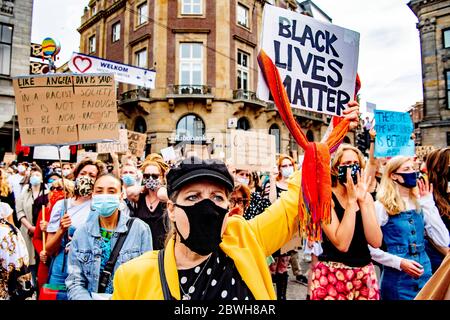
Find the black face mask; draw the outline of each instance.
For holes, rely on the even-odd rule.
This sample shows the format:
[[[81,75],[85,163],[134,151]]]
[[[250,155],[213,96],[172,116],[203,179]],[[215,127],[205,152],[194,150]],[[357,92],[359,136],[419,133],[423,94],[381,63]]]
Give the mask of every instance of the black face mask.
[[[191,206],[183,206],[175,204],[178,207],[184,210],[189,221],[190,231],[188,236],[185,240],[174,223],[181,240],[181,243],[185,244],[189,249],[198,254],[204,256],[216,250],[222,240],[221,237],[221,231],[224,218],[228,210],[218,206],[211,199],[205,199]]]

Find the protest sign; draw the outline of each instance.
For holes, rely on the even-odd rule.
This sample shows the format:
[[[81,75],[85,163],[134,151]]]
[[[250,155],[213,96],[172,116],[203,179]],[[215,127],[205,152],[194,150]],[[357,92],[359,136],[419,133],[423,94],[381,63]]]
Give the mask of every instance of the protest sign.
[[[116,103],[116,93],[114,79],[111,74],[84,75],[60,74],[52,74],[48,75],[22,76],[13,79],[20,133],[23,145],[29,146],[44,145],[69,145],[89,143],[115,141],[119,140],[117,108]]]
[[[169,148],[164,148],[160,150],[160,152],[165,162],[171,161],[175,161],[177,158],[177,154],[176,156],[175,149],[172,147],[167,147]]]
[[[354,93],[359,51],[359,33],[308,17],[292,11],[273,6],[267,5],[264,7],[263,30],[261,37],[261,48],[272,60],[279,72],[292,107],[333,115],[341,116],[348,102],[353,99]],[[269,90],[261,71],[259,73],[257,94],[260,99],[270,102]]]
[[[276,151],[275,136],[264,132],[256,131],[228,130],[225,153],[227,163],[237,169],[241,169],[271,172],[276,164]]]
[[[374,112],[376,109],[376,104],[370,102],[366,102],[366,112],[369,113],[374,113]]]
[[[124,153],[128,151],[128,140],[127,129],[119,129],[119,142],[99,143],[97,145],[97,153],[101,154],[104,153],[109,153],[113,152],[118,153]]]
[[[85,151],[84,149],[77,151],[77,163],[78,163],[84,159],[86,158],[90,158],[91,160],[96,161],[98,157],[98,153],[96,152]]]
[[[144,150],[146,145],[147,135],[142,133],[132,131],[128,131],[128,148],[132,155],[133,155],[139,158],[143,156]]]
[[[34,148],[33,159],[50,160],[59,160],[60,158],[59,159],[58,147],[54,146],[37,146],[35,147]],[[68,161],[70,161],[70,150],[69,146],[64,146],[60,148],[60,150],[61,160]]]
[[[422,160],[424,160],[424,157],[429,153],[437,149],[436,148],[436,147],[432,145],[427,145],[425,146],[417,146],[416,149],[416,153],[415,153],[417,157],[418,157]]]
[[[399,155],[408,156],[414,156],[415,152],[415,147],[414,140],[411,139],[411,135],[413,131],[413,125],[409,113],[380,110],[375,110],[375,129],[377,134],[375,141],[375,157],[379,158],[386,157],[391,157]]]
[[[4,155],[3,160],[4,163],[7,164],[11,163],[11,162],[16,160],[16,155],[13,153],[6,152]]]
[[[70,70],[74,73],[80,73],[84,74],[89,73],[114,73],[115,79],[116,81],[145,87],[152,89],[155,89],[155,81],[156,71],[146,69],[107,60],[96,57],[74,52],[68,63]]]

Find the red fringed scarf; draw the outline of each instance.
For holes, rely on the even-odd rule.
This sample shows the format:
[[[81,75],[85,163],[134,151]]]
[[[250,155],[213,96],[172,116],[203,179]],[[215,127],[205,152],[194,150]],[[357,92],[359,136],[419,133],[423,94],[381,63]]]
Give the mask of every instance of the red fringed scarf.
[[[331,191],[330,155],[342,142],[348,131],[349,127],[350,121],[342,118],[333,117],[333,128],[325,143],[309,142],[293,115],[291,109],[290,103],[277,68],[267,54],[262,49],[258,56],[258,61],[264,77],[282,119],[297,143],[305,152],[302,169],[302,189],[303,199],[299,199],[299,215],[301,226],[302,234],[312,241],[321,241],[321,223],[329,224],[331,220]],[[359,77],[357,77],[357,90],[360,86]]]

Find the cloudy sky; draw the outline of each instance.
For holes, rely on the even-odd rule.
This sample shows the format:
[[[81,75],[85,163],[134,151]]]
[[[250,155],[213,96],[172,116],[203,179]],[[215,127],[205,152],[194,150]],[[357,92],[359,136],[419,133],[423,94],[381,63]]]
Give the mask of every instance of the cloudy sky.
[[[361,107],[364,112],[366,100],[376,104],[377,108],[403,111],[422,99],[421,64],[419,35],[416,27],[417,19],[413,13],[407,6],[408,0],[379,0],[375,1],[347,0],[313,0],[317,5],[332,18],[334,24],[359,32],[361,37],[360,42],[359,71],[362,83],[361,96]],[[43,38],[49,36],[59,40],[62,47],[58,65],[67,61],[73,51],[77,51],[79,47],[79,35],[76,29],[80,24],[81,15],[89,0],[34,0],[34,6],[32,36],[32,42],[41,43]]]

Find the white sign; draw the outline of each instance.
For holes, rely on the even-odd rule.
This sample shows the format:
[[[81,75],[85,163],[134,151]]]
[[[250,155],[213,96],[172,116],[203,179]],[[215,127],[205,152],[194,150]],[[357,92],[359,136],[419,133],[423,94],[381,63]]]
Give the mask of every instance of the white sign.
[[[77,155],[77,163],[78,163],[84,159],[86,158],[90,158],[91,160],[96,161],[98,156],[98,154],[97,152],[93,152],[81,150],[78,150]]]
[[[34,148],[33,159],[52,160],[58,160],[59,158],[58,151],[58,147],[54,146],[37,146],[35,147]],[[64,146],[60,148],[61,158],[61,160],[70,161],[70,150],[69,146]]]
[[[359,46],[359,33],[333,25],[329,23],[321,22],[305,15],[266,4],[264,8],[263,29],[261,40],[261,48],[271,59],[278,69],[292,107],[333,115],[341,116],[349,101],[353,100],[358,62]],[[259,76],[257,94],[260,99],[269,101],[269,90],[260,69]]]
[[[167,147],[169,148],[164,148],[160,150],[160,152],[164,160],[165,161],[167,162],[171,160],[176,160],[177,158],[177,156],[173,147]]]
[[[366,112],[369,113],[374,113],[376,109],[376,104],[370,102],[366,102]]]
[[[151,89],[155,89],[155,80],[156,72],[154,71],[110,61],[96,57],[74,52],[68,63],[70,70],[74,73],[113,73],[115,76],[115,80],[121,82],[146,87]]]
[[[124,153],[128,151],[128,136],[127,134],[128,130],[126,129],[119,129],[119,142],[98,143],[97,146],[97,151],[99,154],[106,153],[116,152],[117,153]]]

